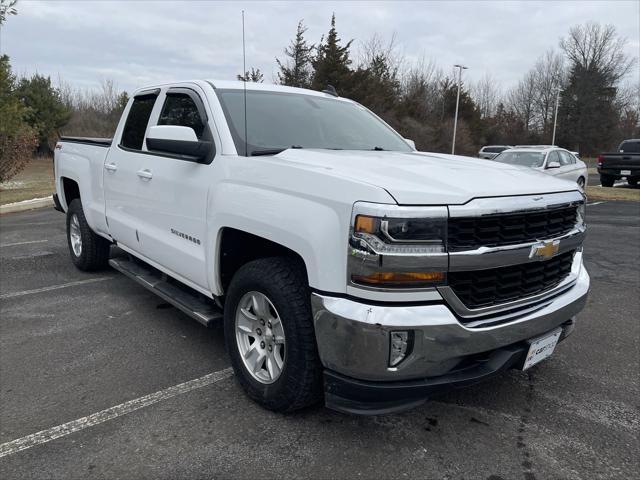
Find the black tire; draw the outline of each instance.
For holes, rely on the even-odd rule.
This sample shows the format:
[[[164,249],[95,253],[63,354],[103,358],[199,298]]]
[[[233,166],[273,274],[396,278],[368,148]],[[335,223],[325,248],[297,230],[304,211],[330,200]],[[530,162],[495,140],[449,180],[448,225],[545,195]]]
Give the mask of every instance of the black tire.
[[[615,177],[607,175],[602,175],[601,173],[600,177],[600,181],[602,186],[605,187],[613,187],[615,181]]]
[[[580,177],[577,181],[578,186],[583,189],[585,188],[585,179],[582,177]]]
[[[110,242],[92,231],[87,222],[83,211],[82,204],[80,199],[74,199],[70,204],[66,216],[66,229],[69,251],[73,262],[76,267],[83,271],[96,271],[106,268],[108,264],[110,249]],[[78,221],[81,244],[81,249],[78,255],[72,246],[71,227],[74,215]]]
[[[634,186],[638,185],[639,178],[637,177],[633,177],[631,178],[627,178],[627,182],[629,184],[627,185]]]
[[[224,315],[224,328],[226,345],[237,380],[250,398],[265,408],[278,412],[288,412],[304,408],[318,403],[322,397],[322,369],[318,354],[312,318],[310,302],[310,294],[303,266],[293,259],[282,257],[272,257],[253,261],[246,264],[239,269],[232,279],[225,302]],[[279,314],[286,338],[284,363],[280,375],[273,383],[265,384],[258,381],[249,373],[241,356],[236,338],[236,312],[243,295],[254,291],[266,295]]]

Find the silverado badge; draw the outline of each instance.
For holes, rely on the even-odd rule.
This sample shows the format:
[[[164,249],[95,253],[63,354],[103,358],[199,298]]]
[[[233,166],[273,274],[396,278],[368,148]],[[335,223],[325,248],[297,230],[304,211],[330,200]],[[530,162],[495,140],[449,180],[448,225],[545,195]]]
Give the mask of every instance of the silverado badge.
[[[558,253],[560,244],[560,240],[549,240],[547,241],[542,241],[532,246],[531,251],[529,256],[531,259],[546,260],[551,258]]]

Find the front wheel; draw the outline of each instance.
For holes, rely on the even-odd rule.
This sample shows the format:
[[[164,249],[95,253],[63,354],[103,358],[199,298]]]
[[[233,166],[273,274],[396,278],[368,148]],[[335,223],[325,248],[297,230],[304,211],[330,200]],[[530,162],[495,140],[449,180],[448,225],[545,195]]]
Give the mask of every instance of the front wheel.
[[[264,407],[279,412],[293,411],[315,404],[320,400],[322,391],[322,371],[316,345],[310,305],[310,296],[304,269],[296,260],[282,257],[254,260],[241,267],[232,279],[225,302],[224,327],[226,344],[237,379],[249,397]]]
[[[577,181],[578,186],[582,189],[584,189],[585,185],[585,179],[582,177],[580,177]]]
[[[85,271],[93,271],[105,268],[108,264],[110,249],[110,242],[104,238],[98,235],[91,229],[86,220],[80,199],[74,199],[69,205],[67,212],[66,227],[68,245],[71,257],[74,264],[78,269]]]

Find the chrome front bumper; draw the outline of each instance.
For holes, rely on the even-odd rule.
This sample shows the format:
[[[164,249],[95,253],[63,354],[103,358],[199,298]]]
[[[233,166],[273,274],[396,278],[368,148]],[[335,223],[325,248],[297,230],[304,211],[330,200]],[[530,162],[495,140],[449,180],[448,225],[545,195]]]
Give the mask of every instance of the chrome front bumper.
[[[321,295],[313,292],[311,299],[316,337],[321,360],[325,368],[351,378],[374,381],[393,381],[418,379],[443,375],[455,368],[460,362],[471,355],[488,352],[532,338],[549,331],[571,319],[582,310],[586,302],[590,281],[588,273],[582,264],[582,254],[577,254],[573,271],[575,275],[573,285],[551,298],[536,305],[540,308],[527,308],[515,313],[512,318],[498,325],[471,327],[460,322],[459,318],[445,302],[425,305],[408,306],[388,304],[378,305],[362,303],[350,299]],[[414,332],[413,351],[396,367],[389,367],[389,333],[396,330],[410,330]]]

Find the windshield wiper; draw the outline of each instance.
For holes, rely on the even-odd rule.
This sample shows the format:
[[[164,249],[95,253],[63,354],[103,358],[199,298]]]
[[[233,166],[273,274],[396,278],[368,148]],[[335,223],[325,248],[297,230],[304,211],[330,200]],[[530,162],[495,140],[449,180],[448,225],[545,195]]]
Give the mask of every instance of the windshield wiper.
[[[281,152],[290,148],[293,149],[302,149],[303,147],[299,145],[291,145],[293,146],[282,148],[275,148],[271,149],[255,150],[251,151],[251,156],[260,156],[275,155],[281,153]]]

